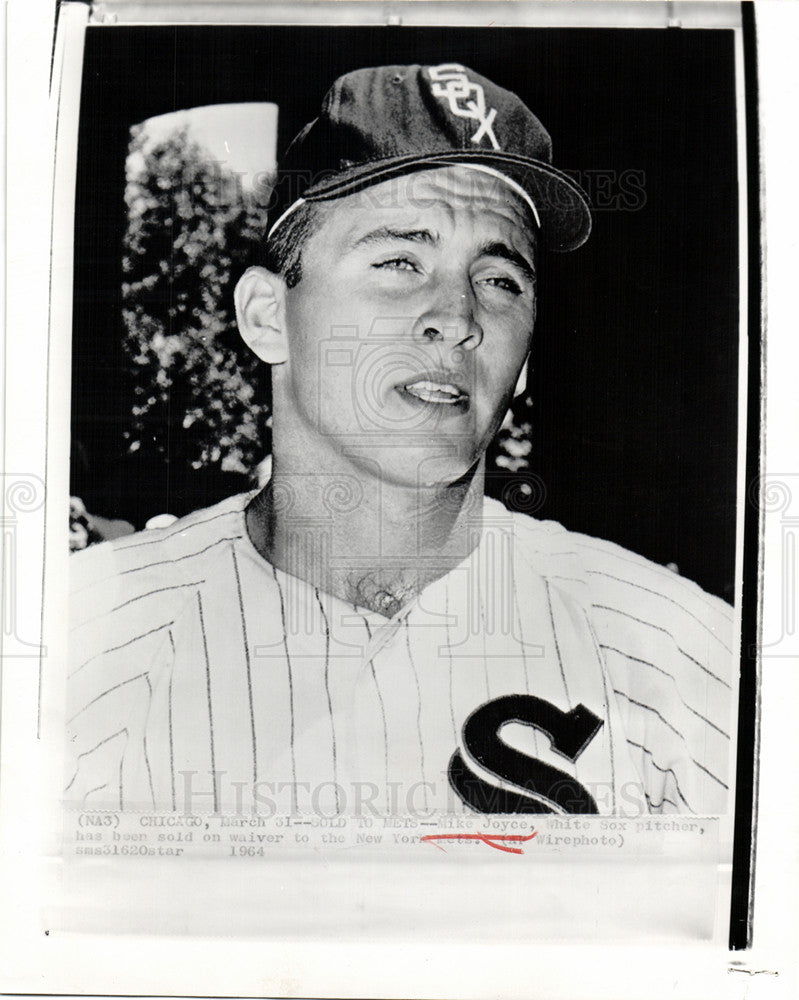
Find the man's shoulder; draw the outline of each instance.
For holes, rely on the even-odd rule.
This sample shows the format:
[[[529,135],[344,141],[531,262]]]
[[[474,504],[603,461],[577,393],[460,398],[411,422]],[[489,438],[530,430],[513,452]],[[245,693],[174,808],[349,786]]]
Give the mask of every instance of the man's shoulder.
[[[734,610],[727,603],[678,573],[613,542],[570,530],[555,521],[541,521],[522,513],[509,514],[517,558],[521,557],[541,576],[582,609],[606,655],[614,653],[627,659],[651,661],[661,665],[675,656],[720,676],[727,687],[734,672],[736,643]]]
[[[197,510],[175,521],[166,527],[149,529],[91,546],[70,558],[71,590],[82,589],[87,585],[100,584],[104,575],[138,577],[151,571],[157,571],[160,576],[171,566],[204,554],[224,540],[241,537],[244,530],[243,513],[251,494],[237,494],[210,507]]]
[[[737,665],[737,643],[733,608],[688,579],[613,542],[571,531],[554,522],[537,521],[521,513],[512,515],[515,550],[570,605],[575,630],[586,624],[590,643],[599,654],[622,721],[627,745],[647,786],[650,807],[657,812],[666,804],[670,810],[714,814],[727,809],[730,737]]]
[[[233,543],[245,535],[244,510],[251,494],[239,494],[210,507],[196,511],[163,528],[151,529],[93,546],[70,557],[69,567],[71,600],[70,616],[73,632],[79,632],[95,623],[104,622],[103,628],[115,628],[114,621],[136,629],[139,619],[147,619],[156,607],[162,609],[175,606],[207,578],[226,543]]]
[[[659,564],[615,542],[570,530],[553,520],[539,520],[524,513],[507,511],[514,537],[523,553],[536,564],[542,576],[559,579],[579,581],[589,588],[592,603],[601,608],[605,600],[612,597],[630,613],[656,598],[663,603],[721,617],[726,622],[732,622],[732,608],[722,599],[705,591],[697,584],[670,567]]]

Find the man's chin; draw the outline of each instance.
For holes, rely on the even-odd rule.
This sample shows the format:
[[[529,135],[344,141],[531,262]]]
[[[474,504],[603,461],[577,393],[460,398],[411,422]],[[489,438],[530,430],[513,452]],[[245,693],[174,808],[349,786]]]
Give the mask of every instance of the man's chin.
[[[445,489],[465,478],[472,478],[475,470],[479,467],[485,451],[477,442],[464,436],[455,439],[432,435],[425,437],[420,435],[410,440],[370,439],[365,436],[355,443],[352,438],[330,439],[333,449],[359,470],[364,480],[379,481],[387,485],[410,488]]]
[[[423,456],[417,464],[407,463],[399,463],[387,470],[385,481],[401,485],[449,494],[460,485],[469,485],[481,464],[481,454],[476,455],[473,451],[464,456]]]

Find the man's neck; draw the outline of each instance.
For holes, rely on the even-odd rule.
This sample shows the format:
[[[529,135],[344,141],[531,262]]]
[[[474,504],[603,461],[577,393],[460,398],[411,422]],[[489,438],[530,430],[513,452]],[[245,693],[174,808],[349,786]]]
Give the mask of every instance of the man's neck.
[[[347,602],[390,617],[432,583],[468,557],[480,540],[485,466],[482,460],[459,480],[444,486],[398,485],[339,462],[337,472],[320,472],[281,461],[275,456],[271,480],[251,502],[247,510],[247,530],[256,548],[272,565]]]

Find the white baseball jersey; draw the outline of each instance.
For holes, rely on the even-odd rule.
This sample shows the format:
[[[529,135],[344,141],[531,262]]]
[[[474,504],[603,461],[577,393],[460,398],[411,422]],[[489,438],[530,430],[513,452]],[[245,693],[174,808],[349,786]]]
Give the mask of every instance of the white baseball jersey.
[[[346,603],[272,567],[256,550],[246,532],[244,512],[251,495],[236,496],[164,528],[103,544],[71,557],[73,604],[67,714],[70,756],[66,800],[81,807],[277,813],[540,812],[619,814],[724,812],[728,805],[731,702],[737,660],[731,608],[672,572],[614,545],[506,510],[497,501],[485,500],[479,543],[473,553],[390,619]]]

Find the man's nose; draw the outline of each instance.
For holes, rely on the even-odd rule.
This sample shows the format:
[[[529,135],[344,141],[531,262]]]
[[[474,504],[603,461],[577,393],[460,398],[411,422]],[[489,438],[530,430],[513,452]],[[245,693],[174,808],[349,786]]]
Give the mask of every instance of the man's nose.
[[[440,302],[423,313],[417,320],[415,326],[416,337],[422,341],[437,342],[448,342],[453,346],[457,346],[467,350],[472,350],[479,346],[483,338],[483,330],[475,318],[471,292],[460,292],[444,302]]]

